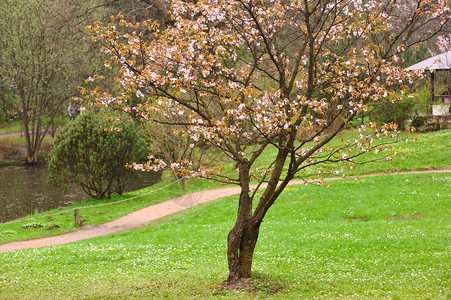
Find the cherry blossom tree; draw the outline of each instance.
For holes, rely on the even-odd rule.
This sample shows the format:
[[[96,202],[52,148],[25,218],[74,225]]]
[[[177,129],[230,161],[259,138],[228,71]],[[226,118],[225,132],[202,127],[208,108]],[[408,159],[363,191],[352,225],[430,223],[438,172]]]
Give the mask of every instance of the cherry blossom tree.
[[[447,35],[449,36],[439,36],[437,39],[437,46],[439,50],[440,51],[434,54],[438,55],[445,52],[451,51],[451,36]]]
[[[250,276],[253,256],[261,224],[267,212],[291,180],[311,167],[337,165],[333,172],[341,172],[345,166],[351,167],[365,152],[384,150],[380,136],[396,136],[397,128],[396,124],[386,124],[379,128],[373,123],[359,126],[360,135],[354,139],[336,138],[358,112],[366,110],[366,103],[376,103],[389,95],[395,102],[397,96],[407,93],[406,83],[419,73],[408,73],[399,66],[401,53],[420,42],[432,37],[449,25],[449,1],[413,1],[311,0],[307,1],[291,0],[204,0],[188,3],[175,0],[172,4],[173,26],[161,31],[155,23],[131,24],[118,15],[111,24],[104,25],[99,22],[88,28],[93,40],[103,44],[102,51],[110,57],[105,64],[108,68],[117,63],[120,67],[117,83],[121,93],[113,95],[101,90],[84,91],[88,97],[94,97],[103,105],[113,105],[153,122],[162,122],[172,116],[184,116],[183,122],[173,122],[173,128],[183,128],[193,141],[203,140],[218,149],[237,165],[236,175],[223,174],[219,163],[213,168],[193,168],[189,161],[181,161],[168,165],[163,160],[153,159],[144,165],[134,164],[135,169],[152,169],[171,168],[173,172],[236,184],[241,187],[236,221],[228,236],[228,250],[229,282]],[[257,164],[258,158],[269,149],[276,150],[274,159],[264,168]],[[144,39],[142,32],[144,25],[146,30],[155,33],[152,40]],[[422,35],[412,35],[413,30],[422,30]]]

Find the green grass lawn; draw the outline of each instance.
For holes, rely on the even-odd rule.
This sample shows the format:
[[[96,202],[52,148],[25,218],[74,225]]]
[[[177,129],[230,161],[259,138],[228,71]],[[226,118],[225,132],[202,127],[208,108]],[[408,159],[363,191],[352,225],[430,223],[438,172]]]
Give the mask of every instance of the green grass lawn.
[[[392,143],[392,149],[377,153],[373,152],[369,152],[362,156],[353,160],[355,164],[353,169],[348,168],[347,165],[342,166],[344,172],[339,175],[351,176],[384,172],[433,169],[446,168],[451,166],[451,131],[450,129],[424,134],[419,134],[408,132],[400,132],[398,140],[387,138],[375,141],[375,143],[386,142]],[[341,166],[335,163],[330,169],[323,166],[313,166],[299,173],[297,177],[307,179],[316,178],[316,172],[326,170],[334,171]],[[268,151],[263,153],[257,162],[262,167],[269,165],[274,159],[276,155],[275,151]],[[358,131],[345,131],[339,135],[338,139],[343,138],[349,140],[353,140],[355,136],[359,135]],[[337,176],[332,172],[322,174],[323,177],[332,177]],[[334,139],[329,146],[337,146],[338,142]],[[386,160],[387,156],[393,157],[393,161]]]
[[[0,124],[0,134],[4,134],[16,132],[19,132],[23,130],[23,128],[22,124],[20,120],[13,120],[15,121],[10,121],[6,123],[2,124]]]
[[[12,120],[14,121],[9,121],[0,125],[0,135],[5,134],[17,132],[23,132],[23,125],[21,120]],[[58,116],[54,118],[54,120],[53,124],[56,125],[56,128],[61,127],[69,121],[69,117],[60,117]],[[42,119],[43,123],[43,124],[47,124],[48,120],[47,118]]]
[[[21,135],[23,136],[14,136],[4,137],[0,138],[0,142],[1,144],[5,144],[16,147],[25,147],[27,146],[25,136]],[[50,136],[45,136],[41,145],[41,149],[44,148],[50,148],[53,140],[54,139]]]
[[[381,161],[358,166],[353,170],[347,171],[348,174],[354,174],[356,175],[382,172],[435,169],[451,167],[451,130],[444,130],[425,134],[404,133],[400,136],[404,139],[393,145],[392,156],[393,162]],[[377,156],[373,153],[369,153],[369,156],[363,160],[369,160]],[[411,140],[414,136],[418,137],[416,141]]]
[[[451,299],[451,235],[451,173],[437,174],[393,175],[333,181],[330,188],[314,185],[289,187],[268,214],[263,224],[255,255],[253,279],[243,283],[243,289],[229,289],[221,284],[227,276],[226,253],[226,237],[235,220],[236,208],[236,196],[197,207],[154,222],[152,226],[72,244],[39,249],[0,253],[0,299],[37,299],[188,298],[252,298],[297,299],[301,298],[344,299]],[[361,165],[344,172],[348,176],[395,171],[450,168],[451,129],[427,134],[419,134],[417,142],[400,142],[392,148],[399,154],[393,162],[386,161]],[[92,199],[66,208],[28,217],[27,221],[0,225],[0,244],[15,241],[60,234],[76,230],[73,221],[73,208],[102,204],[108,201]],[[168,184],[170,180],[166,180],[150,188],[112,197],[114,201],[149,193],[149,195],[109,206],[81,209],[82,218],[89,225],[102,224],[141,208],[182,195],[180,185],[175,185],[150,193]],[[188,192],[220,186],[209,182],[193,180],[188,183]],[[272,152],[262,157],[263,162],[271,160]],[[310,179],[316,170],[312,169],[303,178]],[[22,229],[35,224],[43,227],[38,229]],[[38,218],[49,213],[54,215],[50,218]],[[44,230],[54,225],[61,227],[51,230]],[[370,153],[368,159],[377,158]]]
[[[313,184],[289,187],[271,209],[262,225],[253,264],[253,279],[241,284],[245,289],[230,289],[221,284],[227,276],[226,251],[226,236],[233,224],[236,213],[237,197],[231,197],[198,206],[154,222],[149,226],[112,235],[60,246],[0,253],[0,299],[193,299],[197,298],[244,299],[428,299],[451,299],[451,173],[380,176],[355,180],[351,179],[334,181],[329,189]]]

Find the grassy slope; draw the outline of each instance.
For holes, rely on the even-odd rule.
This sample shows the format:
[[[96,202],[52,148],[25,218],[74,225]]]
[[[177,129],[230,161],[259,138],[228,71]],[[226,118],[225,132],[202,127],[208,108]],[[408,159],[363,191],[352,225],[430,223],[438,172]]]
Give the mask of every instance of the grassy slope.
[[[268,214],[262,226],[254,260],[254,279],[247,283],[248,290],[232,290],[221,288],[221,281],[227,277],[226,254],[226,237],[236,213],[236,199],[231,197],[190,209],[156,222],[151,226],[118,234],[76,243],[39,249],[0,253],[0,299],[71,299],[158,298],[181,299],[208,298],[240,299],[255,298],[294,299],[316,298],[335,299],[369,299],[380,298],[403,299],[449,299],[451,295],[451,260],[451,174],[392,175],[352,180],[335,181],[330,189],[313,185],[289,187]]]
[[[4,134],[16,132],[20,132],[22,129],[21,121],[20,120],[17,120],[13,121],[9,121],[8,123],[4,124],[0,124],[0,134]]]
[[[394,139],[385,138],[378,142],[389,142],[394,143],[391,150],[384,151],[377,154],[374,152],[369,152],[359,158],[354,160],[356,164],[354,169],[350,169],[345,165],[343,166],[344,172],[339,175],[351,176],[384,172],[446,168],[451,166],[451,129],[424,134],[408,133],[404,132],[399,135],[398,143]],[[256,163],[266,167],[276,156],[274,151],[266,151]],[[303,172],[299,173],[299,177],[307,179],[316,178],[315,173],[325,168],[321,166],[307,169]],[[341,138],[353,140],[353,136],[357,136],[360,133],[355,132],[345,131],[337,138]],[[392,157],[394,161],[386,161],[386,156]],[[330,145],[337,145],[337,141],[332,141]],[[337,176],[332,174],[325,174],[322,176]],[[339,165],[335,165],[332,170],[336,170]],[[413,141],[416,136],[417,140]],[[375,162],[369,162],[375,160]]]
[[[12,121],[9,121],[5,123],[1,124],[0,122],[0,135],[5,134],[19,132],[23,131],[23,127],[22,122],[21,120],[16,120]],[[69,122],[69,117],[57,117],[54,119],[54,123],[58,126],[62,126],[68,122]],[[43,124],[45,124],[49,121],[47,119],[43,119]]]

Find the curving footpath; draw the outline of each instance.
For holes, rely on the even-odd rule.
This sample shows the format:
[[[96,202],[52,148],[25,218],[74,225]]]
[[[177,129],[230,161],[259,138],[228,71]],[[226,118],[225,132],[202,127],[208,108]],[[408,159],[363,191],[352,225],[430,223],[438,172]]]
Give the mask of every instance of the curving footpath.
[[[78,241],[111,234],[128,229],[146,225],[155,220],[160,218],[196,205],[240,193],[240,187],[233,187],[214,190],[209,190],[192,193],[154,205],[150,206],[127,215],[108,223],[83,229],[66,234],[45,238],[11,243],[0,245],[0,252],[57,245],[74,242]],[[392,173],[364,175],[357,177],[372,177],[382,175],[415,174],[416,173],[440,173],[451,172],[451,168],[442,170],[433,170]],[[292,181],[288,185],[297,185],[306,183],[306,181]],[[343,178],[327,178],[326,181],[344,179]],[[356,177],[346,177],[350,179]]]

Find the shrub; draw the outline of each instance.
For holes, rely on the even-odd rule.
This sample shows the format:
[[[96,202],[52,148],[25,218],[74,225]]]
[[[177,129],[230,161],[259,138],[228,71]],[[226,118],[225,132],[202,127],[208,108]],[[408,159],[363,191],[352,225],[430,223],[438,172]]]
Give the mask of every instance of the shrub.
[[[415,99],[406,97],[401,100],[393,101],[389,98],[386,98],[382,101],[375,107],[371,111],[369,115],[370,119],[380,124],[389,123],[396,123],[400,128],[404,128],[404,123],[414,114],[416,106],[415,105]]]
[[[52,152],[49,159],[49,181],[55,184],[65,184],[76,183],[80,185],[87,194],[97,199],[110,198],[112,193],[122,194],[126,184],[137,175],[137,171],[126,168],[126,164],[143,158],[146,150],[144,138],[142,133],[133,122],[123,119],[117,114],[112,114],[104,110],[90,110],[65,126],[56,136],[53,143]]]

